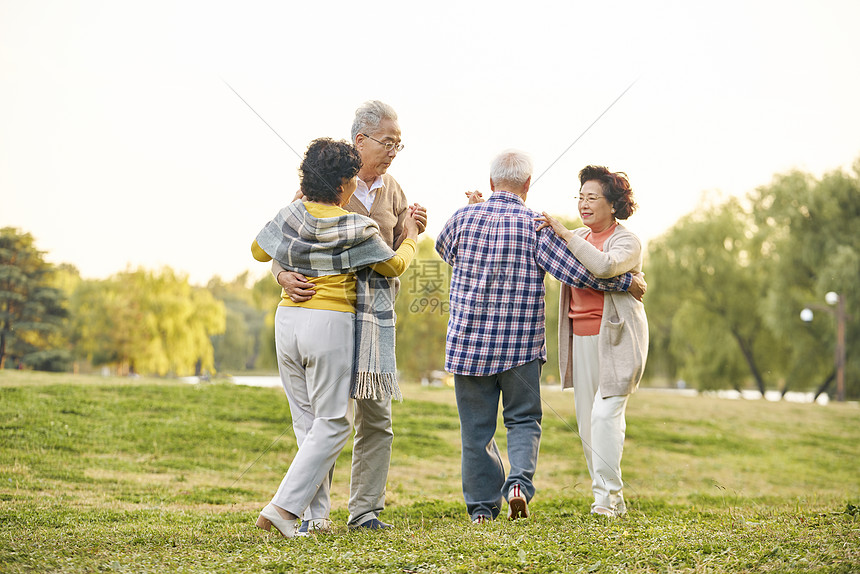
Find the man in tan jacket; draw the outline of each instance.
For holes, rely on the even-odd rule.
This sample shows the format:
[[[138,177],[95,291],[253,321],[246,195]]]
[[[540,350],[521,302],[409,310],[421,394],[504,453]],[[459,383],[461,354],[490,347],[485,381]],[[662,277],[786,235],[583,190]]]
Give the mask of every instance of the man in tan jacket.
[[[395,250],[404,238],[404,220],[412,213],[418,221],[420,233],[426,228],[426,209],[417,203],[409,205],[401,187],[387,171],[398,152],[402,151],[401,134],[396,113],[392,107],[377,100],[364,102],[357,110],[351,132],[352,140],[362,159],[362,167],[358,174],[358,188],[344,209],[372,218],[379,225],[382,238]],[[380,529],[392,526],[377,519],[383,509],[393,438],[390,397],[383,399],[356,399],[354,421],[355,431],[348,507],[350,512],[348,523],[349,528]],[[284,270],[274,261],[273,273],[290,298],[295,302],[308,301],[314,294],[314,284],[299,274]],[[310,528],[325,529],[330,508],[329,490],[321,487],[319,497],[314,500],[305,515],[300,531]]]

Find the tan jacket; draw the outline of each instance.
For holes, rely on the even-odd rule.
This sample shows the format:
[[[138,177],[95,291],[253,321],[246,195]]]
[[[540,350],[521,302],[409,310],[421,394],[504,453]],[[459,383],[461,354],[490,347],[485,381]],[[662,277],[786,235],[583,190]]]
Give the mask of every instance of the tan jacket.
[[[404,192],[394,178],[387,173],[382,175],[383,187],[377,189],[374,201],[369,211],[359,199],[353,196],[344,207],[347,211],[370,217],[379,225],[381,236],[389,246],[396,250],[402,241],[402,234],[405,220],[408,215],[408,204]]]
[[[634,393],[643,374],[647,357],[649,337],[647,320],[643,304],[626,292],[604,292],[604,306],[598,338],[599,358],[599,386],[602,398]],[[605,241],[602,252],[585,240],[589,228],[574,229],[574,235],[568,243],[568,248],[584,266],[598,278],[609,278],[629,272],[642,271],[642,248],[638,237],[619,224],[613,234]],[[572,368],[572,348],[573,336],[570,319],[568,315],[571,295],[569,286],[562,286],[559,304],[559,366],[563,388],[573,387]]]

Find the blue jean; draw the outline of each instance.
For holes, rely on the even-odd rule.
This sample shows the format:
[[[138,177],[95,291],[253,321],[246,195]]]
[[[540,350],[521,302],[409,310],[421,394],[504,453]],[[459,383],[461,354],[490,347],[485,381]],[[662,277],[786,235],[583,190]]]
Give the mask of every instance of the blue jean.
[[[533,482],[537,462],[541,432],[542,409],[540,394],[541,361],[536,360],[493,375],[483,376],[454,375],[455,391],[460,421],[462,450],[461,468],[464,497],[469,515],[473,519],[480,514],[497,518],[503,500],[512,485],[519,484],[528,501],[535,493]],[[494,438],[496,429],[500,393],[502,398],[504,424],[507,430],[507,448],[510,471],[506,479],[503,462]]]

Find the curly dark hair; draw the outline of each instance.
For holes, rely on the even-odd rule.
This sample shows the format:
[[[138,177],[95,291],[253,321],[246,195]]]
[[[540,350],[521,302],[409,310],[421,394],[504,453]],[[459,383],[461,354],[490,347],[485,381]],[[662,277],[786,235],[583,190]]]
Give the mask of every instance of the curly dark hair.
[[[611,172],[606,167],[590,165],[582,169],[579,174],[580,184],[584,185],[587,181],[596,181],[600,183],[605,198],[614,210],[615,218],[623,220],[628,219],[638,207],[633,198],[631,186],[625,172]]]
[[[352,145],[344,141],[337,141],[330,138],[317,138],[310,143],[299,169],[301,191],[309,200],[324,203],[335,203],[339,200],[340,194],[338,188],[344,180],[348,180],[357,175],[362,165],[362,161],[356,148]]]

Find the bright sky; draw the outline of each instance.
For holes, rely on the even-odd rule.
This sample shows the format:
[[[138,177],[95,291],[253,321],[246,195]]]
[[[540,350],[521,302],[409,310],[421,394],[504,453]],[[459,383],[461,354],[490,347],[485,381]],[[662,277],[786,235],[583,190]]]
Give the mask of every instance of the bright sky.
[[[367,99],[382,99],[398,111],[405,147],[389,170],[405,189],[409,200],[427,206],[432,237],[464,199],[464,190],[479,188],[488,193],[488,165],[495,153],[512,146],[532,153],[539,175],[635,80],[636,84],[533,187],[527,203],[534,209],[575,217],[576,172],[590,162],[628,173],[641,208],[627,224],[648,241],[701,204],[704,194],[744,194],[793,167],[816,174],[851,165],[860,155],[859,2],[852,0],[682,2],[512,2],[502,1],[370,2],[56,1],[0,0],[0,227],[13,226],[32,233],[50,261],[73,263],[86,278],[102,278],[130,267],[158,268],[167,264],[202,285],[215,274],[229,280],[246,269],[261,277],[268,268],[251,260],[249,245],[259,230],[298,188],[298,157],[223,83],[228,82],[300,154],[315,137],[348,138],[355,107]]]

